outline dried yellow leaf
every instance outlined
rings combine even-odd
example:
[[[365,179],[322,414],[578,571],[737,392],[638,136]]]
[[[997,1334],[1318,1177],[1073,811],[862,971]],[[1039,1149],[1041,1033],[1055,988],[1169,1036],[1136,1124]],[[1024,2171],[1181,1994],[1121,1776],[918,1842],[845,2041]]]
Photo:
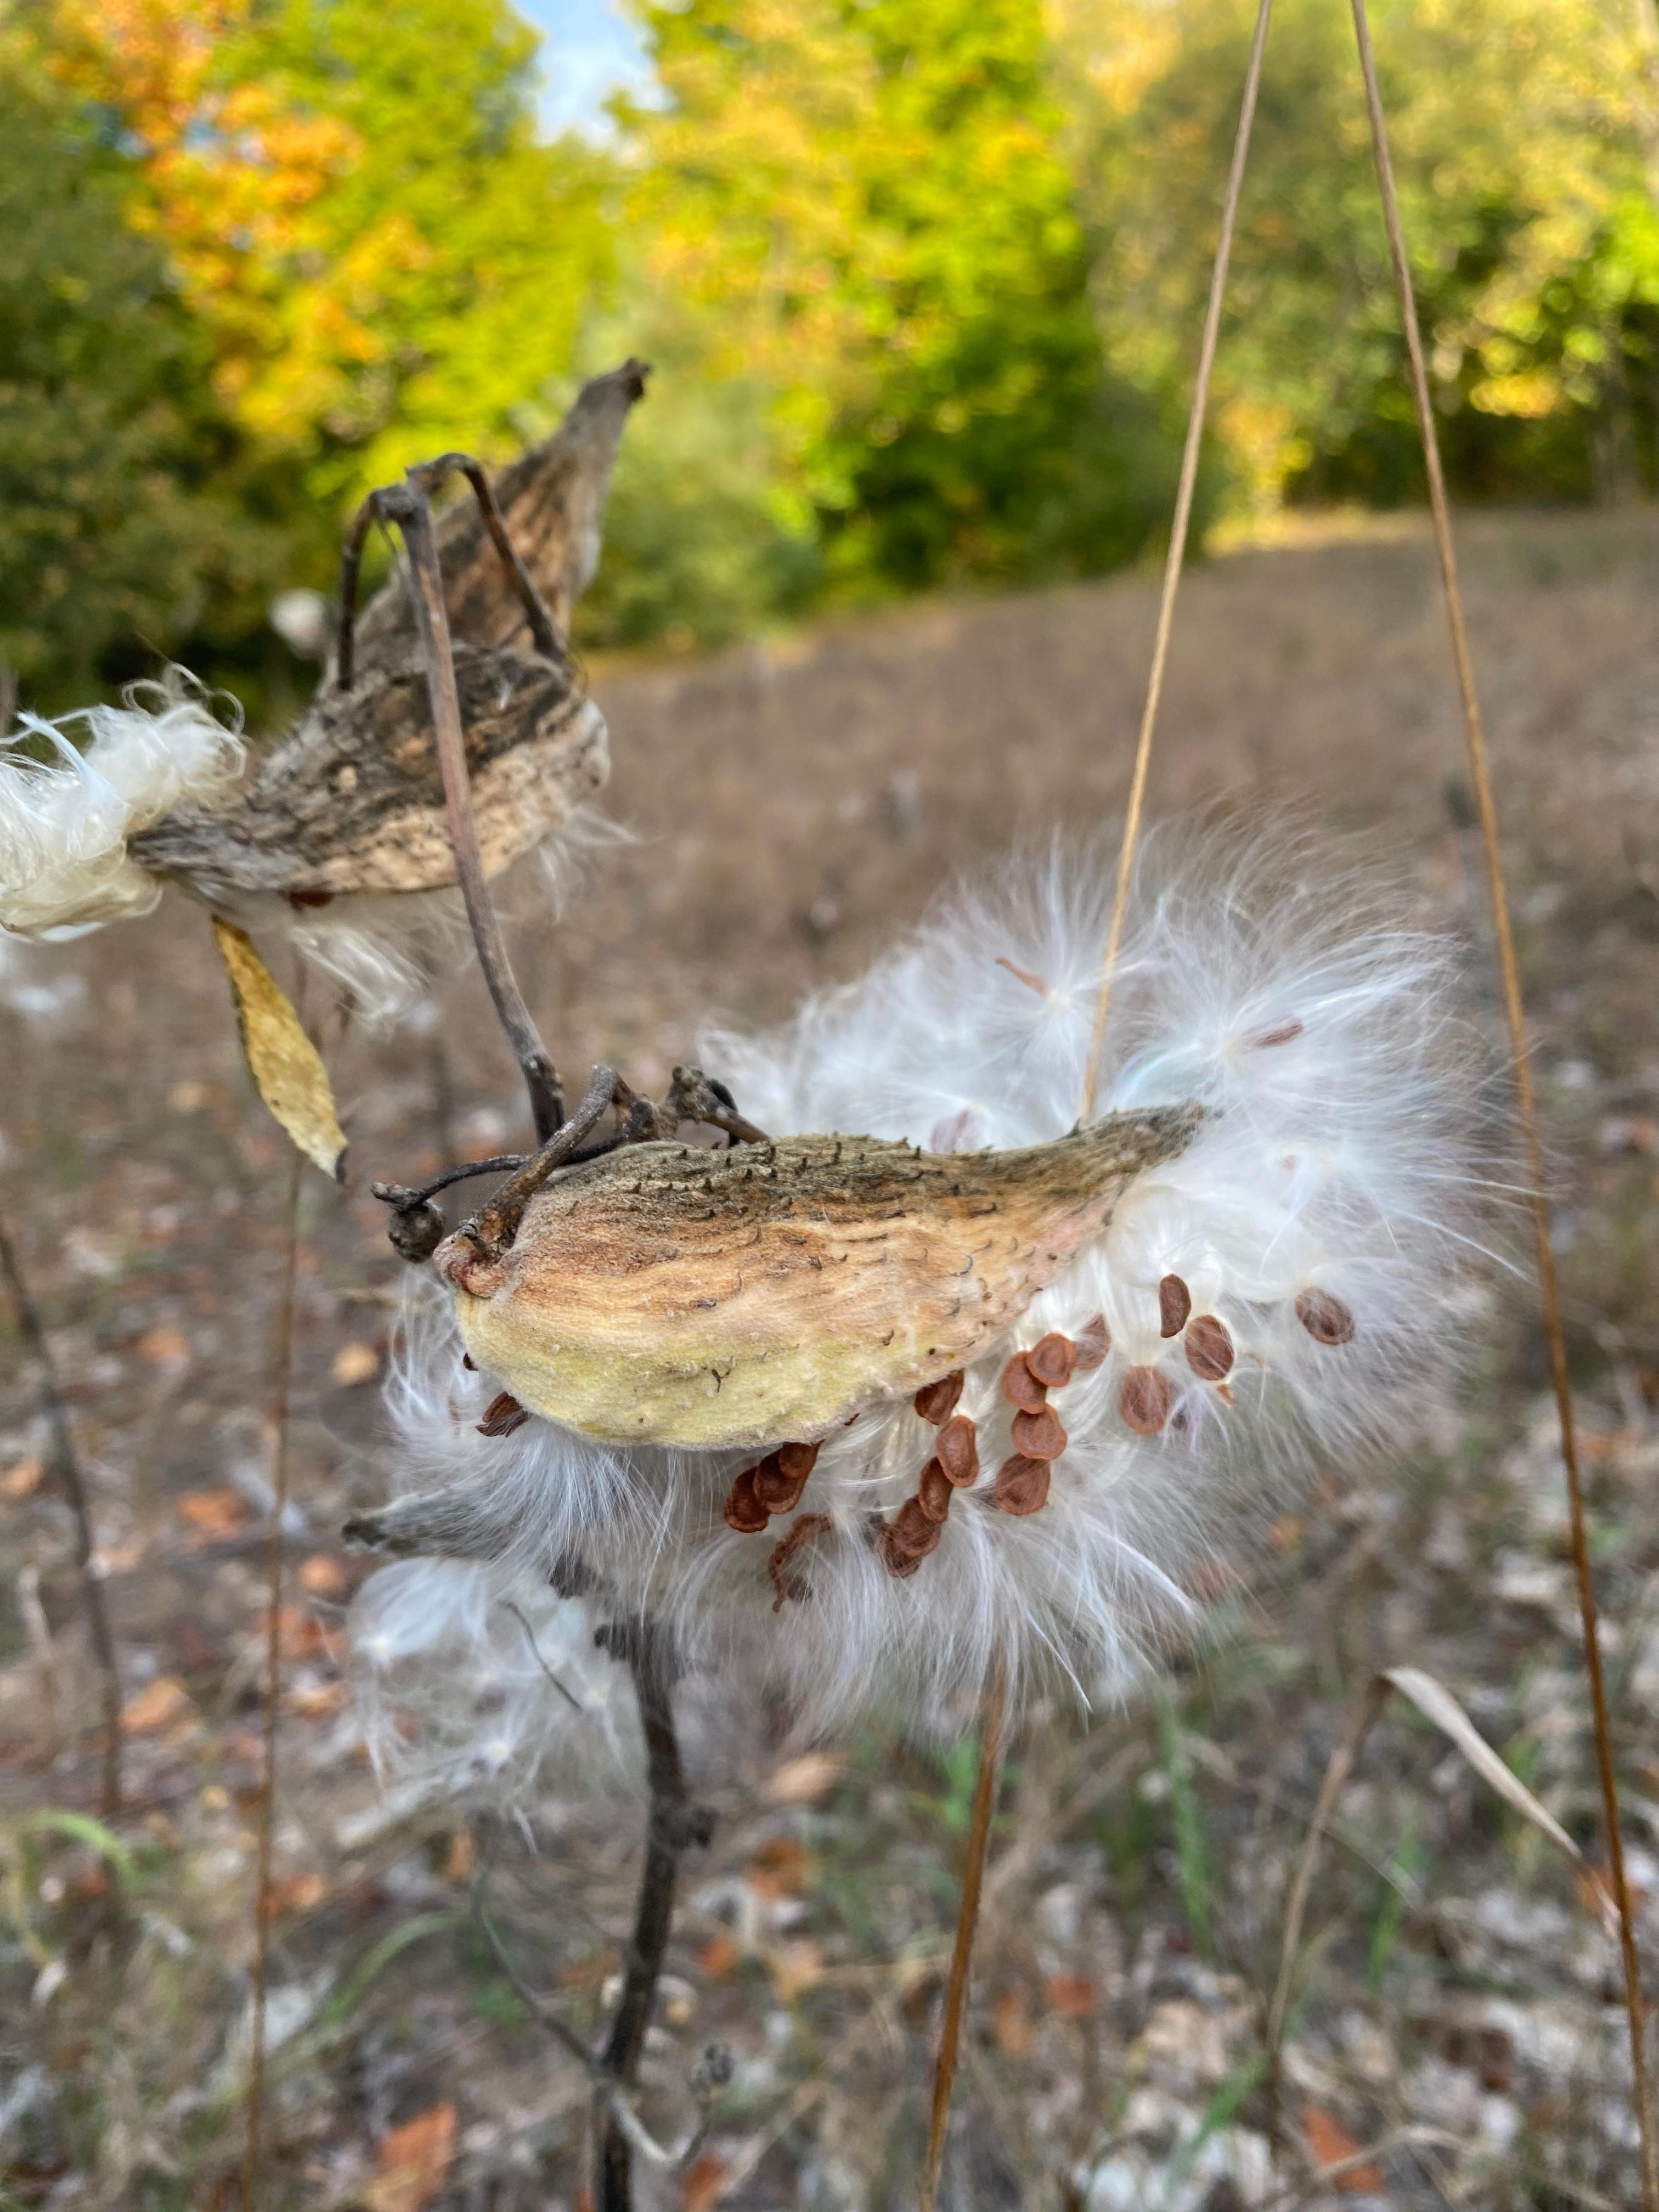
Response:
[[[338,1121],[326,1071],[289,999],[275,981],[245,931],[216,915],[213,919],[215,938],[231,981],[244,1051],[252,1079],[264,1103],[303,1155],[334,1180],[343,1179],[347,1140]]]

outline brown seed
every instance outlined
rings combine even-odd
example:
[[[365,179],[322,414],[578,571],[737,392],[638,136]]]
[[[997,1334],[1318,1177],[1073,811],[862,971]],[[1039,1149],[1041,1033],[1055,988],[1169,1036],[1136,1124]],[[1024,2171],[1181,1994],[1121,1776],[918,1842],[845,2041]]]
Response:
[[[1252,1039],[1250,1042],[1252,1048],[1263,1049],[1280,1046],[1291,1042],[1304,1033],[1304,1024],[1298,1018],[1291,1018],[1270,1030]]]
[[[1015,1455],[1005,1462],[1000,1469],[994,1485],[994,1501],[999,1509],[1011,1516],[1022,1516],[1038,1511],[1048,1502],[1051,1476],[1049,1462]]]
[[[1187,1322],[1193,1305],[1190,1292],[1182,1278],[1172,1273],[1165,1275],[1158,1285],[1158,1295],[1161,1335],[1167,1340],[1178,1335]]]
[[[787,1443],[779,1446],[773,1455],[787,1476],[804,1482],[813,1468],[821,1449],[821,1443]]]
[[[1200,1381],[1222,1382],[1235,1364],[1235,1352],[1231,1334],[1225,1324],[1216,1315],[1206,1314],[1194,1318],[1187,1328],[1184,1347],[1189,1366]]]
[[[1059,1333],[1049,1333],[1024,1354],[1026,1364],[1031,1374],[1047,1388],[1064,1387],[1070,1381],[1078,1360],[1078,1350],[1069,1339]]]
[[[899,1553],[917,1558],[925,1557],[935,1548],[940,1540],[940,1524],[930,1519],[916,1497],[907,1499],[893,1520],[887,1524],[886,1536],[889,1547]]]
[[[1356,1331],[1355,1316],[1346,1303],[1329,1291],[1312,1286],[1300,1292],[1296,1300],[1296,1313],[1304,1328],[1320,1345],[1334,1347],[1352,1341]]]
[[[956,1370],[934,1382],[925,1385],[915,1394],[915,1410],[923,1419],[937,1425],[947,1421],[954,1411],[963,1389],[964,1377],[963,1370]]]
[[[930,1522],[941,1524],[947,1519],[952,1486],[943,1466],[938,1458],[930,1459],[922,1471],[916,1496],[916,1501]]]
[[[733,1483],[724,1508],[724,1516],[728,1525],[738,1533],[760,1533],[767,1527],[769,1510],[760,1503],[757,1492],[757,1468],[751,1468],[740,1474]]]
[[[767,1570],[775,1593],[772,1610],[776,1614],[788,1598],[800,1602],[811,1595],[811,1586],[799,1576],[788,1571],[796,1553],[820,1531],[831,1527],[830,1516],[821,1514],[811,1514],[802,1516],[773,1550]]]
[[[908,1578],[917,1571],[921,1563],[921,1554],[905,1551],[895,1543],[890,1528],[884,1527],[878,1540],[878,1547],[883,1562],[890,1575],[898,1579]]]
[[[510,1435],[530,1419],[529,1413],[510,1392],[503,1390],[492,1400],[477,1426],[478,1432],[488,1437],[505,1437]]]
[[[1000,1392],[1006,1401],[1023,1410],[1036,1411],[1046,1403],[1046,1387],[1032,1372],[1024,1353],[1018,1353],[1008,1361],[1000,1380]]]
[[[1066,1447],[1066,1431],[1053,1408],[1046,1406],[1034,1413],[1022,1412],[1017,1414],[1012,1424],[1012,1438],[1016,1452],[1025,1458],[1047,1462],[1058,1458]]]
[[[957,1415],[940,1430],[936,1447],[938,1459],[947,1481],[954,1487],[968,1487],[976,1480],[980,1467],[975,1425],[968,1417]]]
[[[1085,1325],[1074,1341],[1074,1373],[1091,1372],[1103,1364],[1110,1351],[1111,1336],[1103,1315],[1097,1314]]]
[[[1151,1437],[1160,1432],[1167,1422],[1174,1402],[1174,1391],[1168,1379],[1155,1367],[1143,1364],[1132,1367],[1125,1377],[1120,1392],[1119,1410],[1126,1424],[1137,1433]]]
[[[791,1512],[799,1502],[806,1478],[805,1474],[792,1475],[784,1466],[784,1449],[769,1455],[753,1471],[757,1501],[769,1515]]]

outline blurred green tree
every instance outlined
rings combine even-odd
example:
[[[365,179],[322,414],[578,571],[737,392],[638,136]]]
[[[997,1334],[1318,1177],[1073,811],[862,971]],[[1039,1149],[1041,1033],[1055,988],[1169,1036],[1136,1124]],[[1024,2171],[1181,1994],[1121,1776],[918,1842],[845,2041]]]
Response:
[[[249,488],[240,437],[210,394],[209,349],[172,286],[161,252],[123,221],[131,166],[88,128],[78,111],[15,49],[0,48],[0,233],[7,243],[0,259],[0,655],[28,704],[52,708],[81,702],[102,683],[142,672],[191,633],[234,630],[262,619],[266,586],[280,571],[281,542],[242,502]]]
[[[641,0],[641,10],[666,106],[626,116],[646,156],[630,210],[651,272],[701,319],[709,368],[768,387],[781,491],[823,543],[826,589],[840,596],[927,586],[958,578],[1003,581],[1103,568],[1136,553],[1164,520],[1175,456],[1158,393],[1107,375],[1089,296],[1090,254],[1066,160],[1039,0]]]

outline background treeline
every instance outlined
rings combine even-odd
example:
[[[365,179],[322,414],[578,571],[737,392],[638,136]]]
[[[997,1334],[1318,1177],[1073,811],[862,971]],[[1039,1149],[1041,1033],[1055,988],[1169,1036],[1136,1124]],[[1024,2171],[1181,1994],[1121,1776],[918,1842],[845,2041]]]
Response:
[[[279,702],[301,675],[268,622],[272,595],[295,584],[331,590],[340,527],[362,490],[441,446],[501,455],[552,421],[581,374],[635,350],[661,372],[618,470],[605,572],[583,614],[587,643],[713,641],[785,614],[941,586],[1011,585],[1100,571],[1137,556],[1164,527],[1251,10],[1237,0],[636,0],[663,104],[617,108],[612,141],[545,140],[536,118],[536,36],[498,0],[14,0],[0,20],[0,647],[26,704],[71,704],[176,653],[261,704]],[[1381,0],[1374,11],[1450,466],[1463,496],[1578,501],[1651,495],[1659,482],[1659,32],[1651,0]],[[1208,513],[1262,514],[1296,501],[1411,500],[1418,480],[1346,9],[1337,0],[1280,0],[1220,364]]]

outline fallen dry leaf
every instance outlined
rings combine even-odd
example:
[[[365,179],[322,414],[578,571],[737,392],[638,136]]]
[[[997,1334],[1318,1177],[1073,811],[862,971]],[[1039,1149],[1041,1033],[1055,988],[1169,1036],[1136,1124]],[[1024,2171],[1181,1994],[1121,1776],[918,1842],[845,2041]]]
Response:
[[[1072,1973],[1060,1973],[1046,1978],[1043,1985],[1043,1996],[1050,2010],[1064,2018],[1083,2019],[1091,2015],[1097,2008],[1098,1998],[1095,1984],[1086,1978]]]
[[[816,1943],[805,1939],[778,1945],[766,1955],[767,1967],[780,2001],[786,2005],[792,2004],[820,1980],[823,1972],[822,1952]]]
[[[216,915],[213,918],[214,936],[231,982],[240,1035],[250,1072],[264,1103],[302,1154],[335,1181],[343,1177],[346,1146],[325,1069],[292,1006],[244,932]]]
[[[703,1945],[698,1954],[699,1970],[705,1978],[714,1980],[722,1979],[734,1969],[742,1955],[742,1948],[734,1936],[726,1933],[715,1936]]]
[[[272,1879],[266,1893],[266,1917],[271,1920],[314,1909],[327,1895],[327,1880],[319,1873],[311,1872],[289,1875]]]
[[[337,1387],[351,1387],[374,1381],[380,1370],[380,1354],[373,1345],[357,1340],[343,1344],[335,1354],[331,1365],[331,1382]]]
[[[477,1849],[475,1838],[470,1827],[463,1826],[456,1830],[450,1839],[441,1869],[442,1879],[456,1887],[464,1887],[471,1880],[477,1863]]]
[[[1322,2172],[1357,2156],[1363,2147],[1340,2122],[1319,2107],[1307,2103],[1301,2112],[1302,2124],[1313,2158]],[[1367,2160],[1347,2168],[1334,2178],[1334,2186],[1344,2193],[1367,2194],[1380,2192],[1386,2187],[1385,2176],[1374,2160]]]
[[[192,1711],[191,1702],[184,1683],[175,1676],[158,1676],[125,1702],[122,1714],[123,1727],[131,1734],[153,1733]]]
[[[239,1491],[228,1486],[182,1492],[174,1502],[174,1510],[191,1532],[192,1543],[198,1546],[234,1536],[244,1531],[251,1515],[248,1502]]]
[[[285,1700],[287,1708],[300,1717],[313,1719],[330,1718],[342,1708],[346,1693],[344,1682],[336,1680],[329,1683],[296,1686],[288,1692]]]
[[[806,1885],[806,1853],[799,1838],[784,1836],[771,1838],[757,1850],[745,1870],[745,1880],[759,1894],[778,1900],[803,1894]]]
[[[343,1562],[335,1556],[328,1553],[316,1553],[304,1560],[298,1570],[296,1578],[301,1589],[309,1595],[329,1600],[337,1600],[344,1595],[349,1586],[350,1576]]]
[[[1008,1989],[997,1998],[992,2008],[991,2021],[993,2039],[1005,2056],[1017,2062],[1029,2055],[1036,2033],[1022,1991]]]
[[[441,2190],[453,2155],[457,2112],[451,2103],[435,2106],[389,2132],[379,2146],[376,2176],[362,2191],[362,2202],[370,2212],[421,2212]]]
[[[149,1364],[165,1366],[180,1366],[188,1364],[192,1358],[192,1349],[188,1337],[175,1327],[159,1325],[146,1331],[140,1338],[137,1347],[139,1357]]]
[[[702,2152],[687,2169],[683,2184],[683,2212],[712,2212],[722,2197],[728,2168],[723,2157],[710,2149]]]
[[[32,1496],[41,1482],[44,1474],[44,1462],[39,1455],[26,1455],[11,1463],[0,1476],[0,1495],[13,1502],[20,1502]]]
[[[846,1772],[846,1759],[831,1752],[816,1751],[787,1760],[778,1767],[763,1790],[768,1802],[778,1805],[806,1805],[817,1803],[833,1790]]]

